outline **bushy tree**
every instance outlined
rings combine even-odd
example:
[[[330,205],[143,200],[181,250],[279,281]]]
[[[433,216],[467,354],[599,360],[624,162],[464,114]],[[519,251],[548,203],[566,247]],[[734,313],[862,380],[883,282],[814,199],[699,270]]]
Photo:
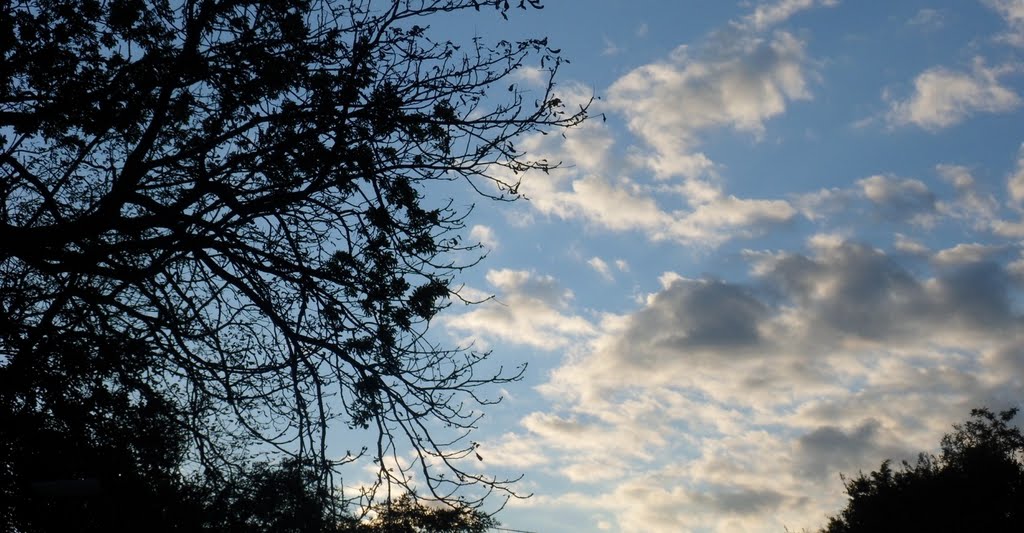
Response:
[[[199,486],[181,471],[188,447],[187,434],[176,406],[153,388],[145,379],[152,357],[141,344],[124,338],[73,337],[53,338],[37,347],[33,361],[19,359],[0,371],[0,531],[22,532],[144,530],[149,531],[196,531],[202,523],[200,513],[205,499]]]
[[[429,506],[418,501],[413,494],[407,493],[393,500],[374,503],[366,509],[344,509],[337,492],[320,490],[316,484],[318,473],[316,465],[304,465],[292,459],[278,464],[254,463],[217,487],[206,486],[201,528],[208,531],[229,531],[237,533],[483,533],[498,523],[490,516],[462,502],[455,501]]]
[[[38,375],[41,389],[12,400],[11,406],[62,394],[54,357],[66,364],[144,364],[130,399],[142,410],[149,390],[167,402],[168,427],[188,433],[188,449],[204,470],[228,477],[232,465],[246,462],[246,450],[275,451],[316,467],[321,488],[331,487],[328,472],[367,453],[379,464],[378,485],[407,484],[407,472],[390,468],[386,457],[413,448],[421,488],[437,499],[453,498],[466,484],[503,489],[506,481],[466,471],[455,461],[473,451],[465,436],[489,401],[480,388],[517,379],[522,371],[481,373],[484,354],[436,346],[426,336],[428,322],[450,299],[455,275],[474,261],[473,246],[460,240],[465,213],[426,193],[433,182],[460,180],[487,197],[514,198],[522,171],[551,168],[515,148],[516,138],[533,131],[571,126],[584,119],[587,109],[564,110],[551,81],[561,60],[545,39],[457,43],[431,37],[430,18],[458,12],[541,7],[534,0],[390,0],[15,0],[0,5],[0,364],[7,383]],[[526,94],[505,79],[526,61],[536,62],[552,74],[545,88]],[[327,450],[327,434],[337,422],[374,435],[347,455]],[[64,341],[78,347],[63,354],[53,348]],[[104,351],[111,339],[131,349]],[[100,424],[84,414],[67,419]]]
[[[970,420],[963,424],[954,426],[954,431],[942,438],[940,455],[921,454],[914,466],[906,462],[894,469],[890,461],[883,462],[879,470],[844,480],[849,500],[845,509],[831,519],[823,532],[838,533],[927,531],[932,532],[1011,532],[1024,531],[1024,439],[1019,428],[1009,423],[1019,411],[1012,409],[996,414],[985,408],[972,410]]]

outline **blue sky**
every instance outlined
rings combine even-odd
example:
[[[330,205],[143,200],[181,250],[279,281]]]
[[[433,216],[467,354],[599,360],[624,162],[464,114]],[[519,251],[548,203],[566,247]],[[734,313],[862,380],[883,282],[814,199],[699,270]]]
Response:
[[[1021,403],[1024,366],[1021,291],[1024,281],[1024,99],[1024,0],[857,2],[850,0],[549,1],[541,13],[515,15],[508,24],[482,15],[457,21],[451,32],[472,31],[483,36],[548,35],[572,62],[559,73],[559,95],[572,103],[599,95],[592,111],[606,115],[566,134],[529,137],[519,143],[532,154],[566,163],[558,172],[525,176],[521,189],[528,199],[505,205],[478,199],[469,223],[472,236],[490,251],[483,263],[462,278],[466,297],[496,296],[479,306],[454,306],[438,321],[437,330],[451,342],[489,347],[500,364],[530,363],[525,381],[506,388],[504,403],[489,410],[476,437],[488,472],[526,475],[519,488],[535,496],[511,503],[499,517],[507,528],[531,531],[779,531],[821,526],[844,502],[839,474],[874,468],[885,458],[910,458],[929,448],[974,406],[1002,408]],[[537,73],[523,68],[517,82],[528,89]]]

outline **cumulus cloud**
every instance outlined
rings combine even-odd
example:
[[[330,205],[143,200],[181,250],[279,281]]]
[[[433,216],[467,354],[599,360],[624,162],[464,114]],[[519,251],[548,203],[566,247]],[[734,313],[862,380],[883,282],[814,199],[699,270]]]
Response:
[[[526,345],[545,350],[553,350],[568,345],[573,338],[594,334],[595,328],[587,319],[567,312],[568,304],[574,298],[571,291],[561,288],[554,278],[522,270],[501,269],[489,271],[486,276],[487,281],[498,293],[494,298],[470,306],[470,310],[460,314],[453,314],[442,317],[441,322],[452,332],[465,335],[467,341],[486,341],[490,339],[499,339],[516,344]]]
[[[901,179],[890,176],[876,175],[857,181],[864,196],[876,206],[882,214],[888,218],[899,220],[906,220],[928,226],[936,208],[936,197],[922,181],[914,179]]]
[[[1006,204],[1016,215],[1016,220],[1003,218],[997,213],[998,203],[991,195],[985,196],[985,206],[987,210],[981,212],[976,224],[990,230],[995,234],[1002,237],[1014,239],[1024,239],[1024,197],[1024,144],[1018,151],[1016,165],[1006,178],[1005,189],[1009,198]]]
[[[968,225],[971,229],[989,231],[1005,237],[1015,229],[1013,223],[999,220],[1000,205],[995,195],[988,191],[976,181],[970,168],[953,164],[938,164],[934,170],[941,180],[952,186],[953,194],[943,191],[932,181],[881,174],[856,180],[851,187],[833,187],[812,192],[793,195],[790,200],[795,209],[805,218],[819,223],[849,215],[859,216],[867,214],[884,221],[906,223],[930,229],[945,221],[957,221]],[[1024,178],[1017,178],[1024,164],[1018,163],[1018,170],[1008,178],[1008,188],[1012,199],[1015,179],[1020,179],[1022,194],[1024,194]]]
[[[998,39],[1014,46],[1024,46],[1024,0],[983,0],[983,3],[996,11],[1005,21],[1009,27],[1007,31],[998,36]]]
[[[961,243],[952,247],[941,250],[934,255],[933,260],[938,263],[944,265],[960,265],[978,263],[988,260],[995,255],[1002,253],[1006,251],[1006,247],[1002,245],[997,245],[973,243]]]
[[[903,457],[915,452],[885,445],[881,434],[884,430],[878,420],[870,418],[848,429],[832,425],[823,425],[797,438],[796,461],[800,475],[824,480],[838,472],[847,472],[878,457]]]
[[[650,166],[660,176],[680,175],[691,176],[707,169],[706,158],[695,157],[692,151],[700,131],[717,128],[729,128],[757,136],[764,132],[764,121],[783,113],[789,101],[809,98],[804,43],[789,33],[778,32],[769,38],[739,35],[728,47],[717,47],[695,56],[687,46],[678,47],[667,60],[639,67],[617,80],[608,90],[608,105],[626,117],[629,128],[654,150]]]
[[[913,239],[899,233],[895,233],[893,247],[898,251],[912,255],[919,256],[927,256],[930,252],[928,247]]]
[[[606,280],[611,281],[615,279],[608,264],[604,260],[599,257],[593,257],[587,261],[588,265]]]
[[[758,236],[766,230],[792,221],[799,212],[784,199],[739,197],[726,191],[713,161],[700,151],[701,137],[710,131],[726,129],[761,138],[767,121],[784,113],[791,101],[809,99],[808,79],[813,77],[802,40],[782,30],[766,36],[740,23],[717,33],[696,48],[680,46],[666,58],[632,70],[614,82],[592,110],[625,117],[633,142],[622,142],[604,122],[591,121],[560,136],[535,135],[520,142],[521,147],[538,158],[563,162],[565,166],[548,174],[527,176],[520,189],[535,212],[564,219],[577,219],[610,231],[636,231],[651,239],[713,248],[733,238]],[[806,5],[783,2],[761,5],[749,20],[762,20],[762,24],[774,24],[800,10],[833,2],[811,2]],[[571,104],[588,101],[592,93],[588,88],[572,83],[560,88],[559,97]]]
[[[1015,170],[1008,178],[1007,183],[1007,188],[1012,200],[1018,204],[1024,203],[1024,144],[1018,152],[1018,157]]]
[[[471,229],[469,237],[472,240],[478,242],[486,248],[493,250],[497,249],[499,243],[493,229],[485,225],[474,225]]]
[[[936,131],[959,123],[977,113],[1001,113],[1015,110],[1020,104],[1020,97],[1010,88],[1002,84],[1000,78],[1017,70],[1013,67],[987,67],[981,58],[976,58],[969,72],[956,71],[938,67],[927,70],[915,78],[913,92],[907,99],[891,101],[887,118],[890,124],[895,126],[914,125],[927,130]]]
[[[838,5],[838,0],[779,0],[772,2],[759,4],[752,13],[744,18],[743,24],[760,31],[782,23],[801,11],[820,6],[832,7]]]
[[[649,295],[634,313],[607,318],[539,389],[559,402],[550,412],[536,412],[523,419],[523,436],[551,453],[561,473],[576,480],[617,479],[619,483],[598,494],[566,495],[560,502],[613,514],[621,531],[735,530],[813,526],[842,499],[837,473],[877,467],[882,458],[911,459],[916,451],[927,448],[971,407],[1001,401],[1024,392],[1016,368],[1024,368],[1023,318],[1012,302],[1016,277],[1003,249],[968,242],[930,254],[929,271],[908,268],[880,249],[828,235],[810,240],[807,253],[748,252],[754,279],[747,283],[687,278],[674,273],[662,276],[662,289]],[[587,475],[602,464],[611,461],[613,477]]]
[[[974,226],[983,227],[989,225],[994,218],[999,207],[998,202],[992,194],[981,191],[968,168],[960,165],[940,164],[935,168],[941,178],[954,186],[957,196],[954,202],[940,202],[938,206],[939,210],[953,217],[970,221]]]
[[[676,186],[651,185],[625,176],[608,178],[616,165],[596,162],[605,158],[607,137],[602,134],[584,133],[585,141],[570,131],[562,145],[577,143],[574,147],[548,147],[539,143],[533,153],[550,154],[549,159],[569,161],[574,166],[524,180],[521,190],[529,199],[530,206],[538,212],[564,219],[581,219],[600,228],[616,231],[637,231],[656,241],[670,241],[707,246],[715,246],[738,236],[754,236],[768,228],[790,222],[798,213],[787,201],[772,199],[746,199],[726,194],[717,185],[700,180],[689,181]],[[661,204],[668,202],[679,204],[678,199],[686,203],[686,207],[668,208]],[[577,155],[585,162],[575,166]]]

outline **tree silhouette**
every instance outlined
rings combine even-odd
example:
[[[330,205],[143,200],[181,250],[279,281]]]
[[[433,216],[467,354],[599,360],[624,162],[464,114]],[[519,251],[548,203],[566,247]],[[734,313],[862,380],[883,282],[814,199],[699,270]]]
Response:
[[[1019,410],[1013,409],[995,414],[986,408],[971,410],[971,420],[961,425],[954,425],[954,432],[943,437],[939,457],[921,453],[915,466],[905,462],[895,470],[889,461],[883,462],[879,470],[844,481],[849,500],[845,509],[831,519],[824,532],[833,533],[909,531],[952,532],[980,531],[991,532],[1024,532],[1024,437],[1019,428],[1008,425]]]
[[[349,531],[356,533],[397,533],[420,532],[443,533],[484,533],[498,524],[492,517],[464,505],[437,507],[430,507],[417,503],[412,495],[406,494],[391,502],[377,505],[373,509],[376,516],[371,520],[356,523]]]
[[[426,193],[432,182],[460,180],[485,197],[516,198],[519,173],[553,166],[517,150],[515,140],[526,133],[576,125],[586,117],[586,107],[565,111],[552,82],[562,59],[544,40],[455,43],[430,37],[430,17],[461,11],[540,7],[538,1],[410,0],[17,0],[0,6],[0,323],[0,372],[8,383],[35,377],[34,389],[17,389],[8,405],[27,405],[42,396],[71,405],[54,358],[62,365],[145,365],[128,396],[133,403],[150,393],[166,402],[167,429],[187,432],[189,453],[206,471],[229,477],[231,465],[245,463],[246,450],[274,451],[316,467],[321,488],[330,486],[329,472],[368,453],[379,465],[377,486],[408,485],[409,471],[387,467],[406,445],[413,448],[419,481],[433,498],[450,499],[469,484],[491,489],[506,489],[509,481],[466,471],[456,461],[474,450],[465,438],[489,400],[480,388],[517,379],[523,369],[485,373],[478,368],[487,354],[437,346],[426,337],[428,322],[451,298],[454,276],[477,259],[473,246],[459,240],[465,213]],[[368,444],[343,455],[327,449],[327,433],[336,422],[373,432]],[[536,61],[551,74],[546,87],[530,95],[504,80],[527,61]],[[66,417],[75,423],[100,424],[85,413]],[[103,377],[96,389],[117,385]]]
[[[187,435],[175,407],[143,380],[151,362],[141,343],[119,338],[56,338],[36,348],[35,358],[26,369],[10,365],[0,370],[0,466],[0,531],[113,531],[117,530],[184,531],[199,529],[205,499],[200,486],[181,472],[187,448]]]

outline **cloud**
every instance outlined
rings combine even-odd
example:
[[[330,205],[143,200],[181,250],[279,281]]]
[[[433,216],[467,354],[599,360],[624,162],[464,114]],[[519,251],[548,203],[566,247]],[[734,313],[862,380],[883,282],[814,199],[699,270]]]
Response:
[[[623,48],[619,46],[609,38],[606,36],[602,36],[604,47],[601,52],[601,56],[612,56],[620,54],[623,50]]]
[[[945,26],[947,21],[947,15],[944,10],[940,10],[928,8],[922,8],[912,17],[907,22],[908,25],[918,27],[925,31],[937,31]]]
[[[1001,84],[1000,78],[1017,70],[1013,67],[987,67],[981,58],[976,58],[970,72],[953,71],[942,67],[931,68],[918,76],[914,82],[914,90],[911,96],[904,100],[891,100],[887,119],[892,126],[914,125],[927,130],[934,131],[955,125],[977,113],[1002,113],[1014,110],[1020,105],[1020,97],[1011,89]]]
[[[598,257],[593,257],[587,261],[588,265],[592,268],[606,280],[610,281],[614,280],[614,277],[609,266],[605,261]]]
[[[471,229],[469,239],[478,242],[486,248],[490,250],[493,250],[497,249],[499,243],[492,228],[485,225],[474,225]]]
[[[511,80],[525,83],[530,86],[539,88],[547,85],[551,74],[551,70],[535,66],[523,65],[512,71],[510,78]]]
[[[521,190],[529,199],[530,206],[538,212],[564,219],[581,219],[600,228],[615,231],[638,231],[655,241],[669,241],[706,246],[716,246],[732,238],[758,235],[766,229],[790,222],[798,213],[786,200],[760,199],[745,199],[726,194],[712,183],[691,181],[675,186],[649,185],[627,177],[608,178],[606,172],[610,172],[611,165],[598,172],[599,165],[585,163],[539,176],[532,176],[524,180]],[[558,149],[542,149],[535,153],[552,154],[549,158],[574,162],[569,151],[561,152],[564,157],[557,157]],[[602,158],[600,149],[592,145],[589,150],[579,146],[571,150],[585,152],[584,158],[596,159]],[[689,206],[673,209],[662,207],[662,203],[680,203],[672,200],[681,200]],[[568,132],[566,143],[581,142]],[[603,136],[591,135],[595,141]]]
[[[975,243],[961,243],[952,247],[941,250],[934,255],[933,260],[937,263],[943,265],[959,265],[979,263],[989,260],[993,256],[1006,251],[1006,247],[1002,245],[990,245]]]
[[[580,220],[598,228],[619,232],[638,232],[653,241],[669,241],[704,247],[716,247],[731,239],[755,237],[774,227],[791,223],[799,213],[786,199],[739,197],[726,191],[714,163],[698,149],[704,134],[724,128],[761,138],[768,120],[783,113],[791,101],[810,98],[807,78],[815,76],[808,70],[803,41],[781,30],[765,37],[735,26],[712,35],[696,52],[683,45],[663,60],[639,67],[616,80],[608,89],[604,101],[595,103],[591,111],[624,116],[633,142],[622,142],[604,122],[590,121],[559,136],[535,135],[522,140],[520,146],[535,157],[565,163],[562,167],[547,174],[534,173],[524,179],[520,188],[534,212],[567,220]],[[591,90],[572,82],[560,88],[559,96],[571,106],[590,99]],[[789,14],[794,7],[779,5]],[[528,214],[519,219],[534,220]]]
[[[1006,231],[1007,223],[997,219],[1000,208],[997,198],[977,183],[968,167],[951,164],[941,164],[934,167],[941,180],[953,186],[953,195],[939,196],[926,181],[915,178],[907,178],[885,174],[873,175],[855,181],[852,187],[834,187],[792,196],[790,200],[799,213],[811,221],[823,223],[830,219],[843,220],[844,215],[862,216],[866,214],[892,222],[907,223],[924,228],[932,228],[943,222],[956,221],[967,224],[971,229],[996,232]]]
[[[893,245],[895,249],[901,252],[916,256],[925,256],[930,254],[930,251],[928,247],[900,233],[896,233],[894,237],[894,241]]]
[[[1018,153],[1018,158],[1016,163],[1016,167],[1012,174],[1007,178],[1007,188],[1011,198],[1015,202],[1019,205],[1024,201],[1024,145],[1023,143]]]
[[[490,339],[499,339],[510,343],[530,346],[544,350],[552,350],[567,346],[574,338],[591,335],[595,332],[594,326],[585,319],[567,312],[568,304],[573,298],[572,292],[561,288],[554,278],[521,270],[489,270],[485,279],[499,293],[492,299],[471,305],[468,312],[443,316],[440,322],[451,332],[465,336],[464,342],[486,341]]]
[[[993,195],[978,195],[969,202],[964,202],[967,207],[973,206],[974,210],[966,210],[965,216],[975,215],[975,226],[989,230],[997,236],[1014,239],[1024,239],[1024,214],[1024,144],[1017,152],[1017,159],[1014,169],[1007,175],[1005,189],[1009,198],[1006,204],[1017,216],[1017,220],[1009,220],[1000,217],[998,210],[999,204]]]
[[[821,6],[832,7],[838,5],[838,0],[778,0],[774,2],[759,4],[752,13],[744,18],[744,25],[761,31],[784,22],[799,12],[815,7]]]
[[[910,221],[924,225],[929,225],[936,209],[936,197],[922,181],[914,179],[903,179],[881,175],[875,175],[858,181],[857,184],[861,189],[863,196],[873,203],[882,215],[889,219]]]
[[[915,452],[928,448],[972,407],[985,404],[1000,406],[1024,392],[1017,375],[1024,364],[1023,318],[1013,304],[1016,274],[1005,250],[967,242],[930,254],[925,247],[915,250],[933,259],[912,269],[881,250],[831,235],[811,239],[806,253],[747,252],[754,278],[746,283],[663,274],[661,289],[647,296],[635,312],[606,317],[538,390],[555,401],[548,411],[534,413],[523,419],[524,438],[549,451],[559,472],[582,483],[604,480],[581,493],[557,497],[558,505],[596,510],[614,517],[621,531],[754,530],[820,526],[821,517],[839,507],[842,496],[836,473],[876,468],[883,458],[912,459]],[[607,476],[592,473],[610,463]]]
[[[796,459],[800,475],[824,480],[836,472],[846,472],[877,457],[894,457],[905,456],[915,452],[885,446],[881,434],[883,430],[879,421],[871,418],[847,430],[834,425],[823,425],[797,438]]]
[[[807,87],[806,56],[803,42],[787,32],[777,32],[769,38],[737,35],[728,43],[707,47],[703,56],[694,56],[689,47],[683,46],[676,49],[667,60],[642,66],[621,77],[608,90],[607,105],[625,116],[630,130],[655,150],[650,167],[661,176],[680,174],[689,175],[705,170],[703,162],[695,164],[692,148],[698,143],[698,133],[708,129],[728,128],[757,136],[763,133],[765,121],[784,112],[789,101],[811,98]]]
[[[1024,46],[1024,1],[1020,0],[983,0],[983,3],[998,13],[1005,21],[1009,27],[1007,31],[999,35],[997,39],[1008,44],[1015,46]]]
[[[999,207],[998,202],[992,194],[987,194],[981,191],[971,173],[967,167],[957,165],[941,164],[935,168],[941,178],[954,186],[957,196],[955,202],[940,202],[937,207],[940,211],[953,217],[969,221],[976,227],[987,227],[994,218]]]

